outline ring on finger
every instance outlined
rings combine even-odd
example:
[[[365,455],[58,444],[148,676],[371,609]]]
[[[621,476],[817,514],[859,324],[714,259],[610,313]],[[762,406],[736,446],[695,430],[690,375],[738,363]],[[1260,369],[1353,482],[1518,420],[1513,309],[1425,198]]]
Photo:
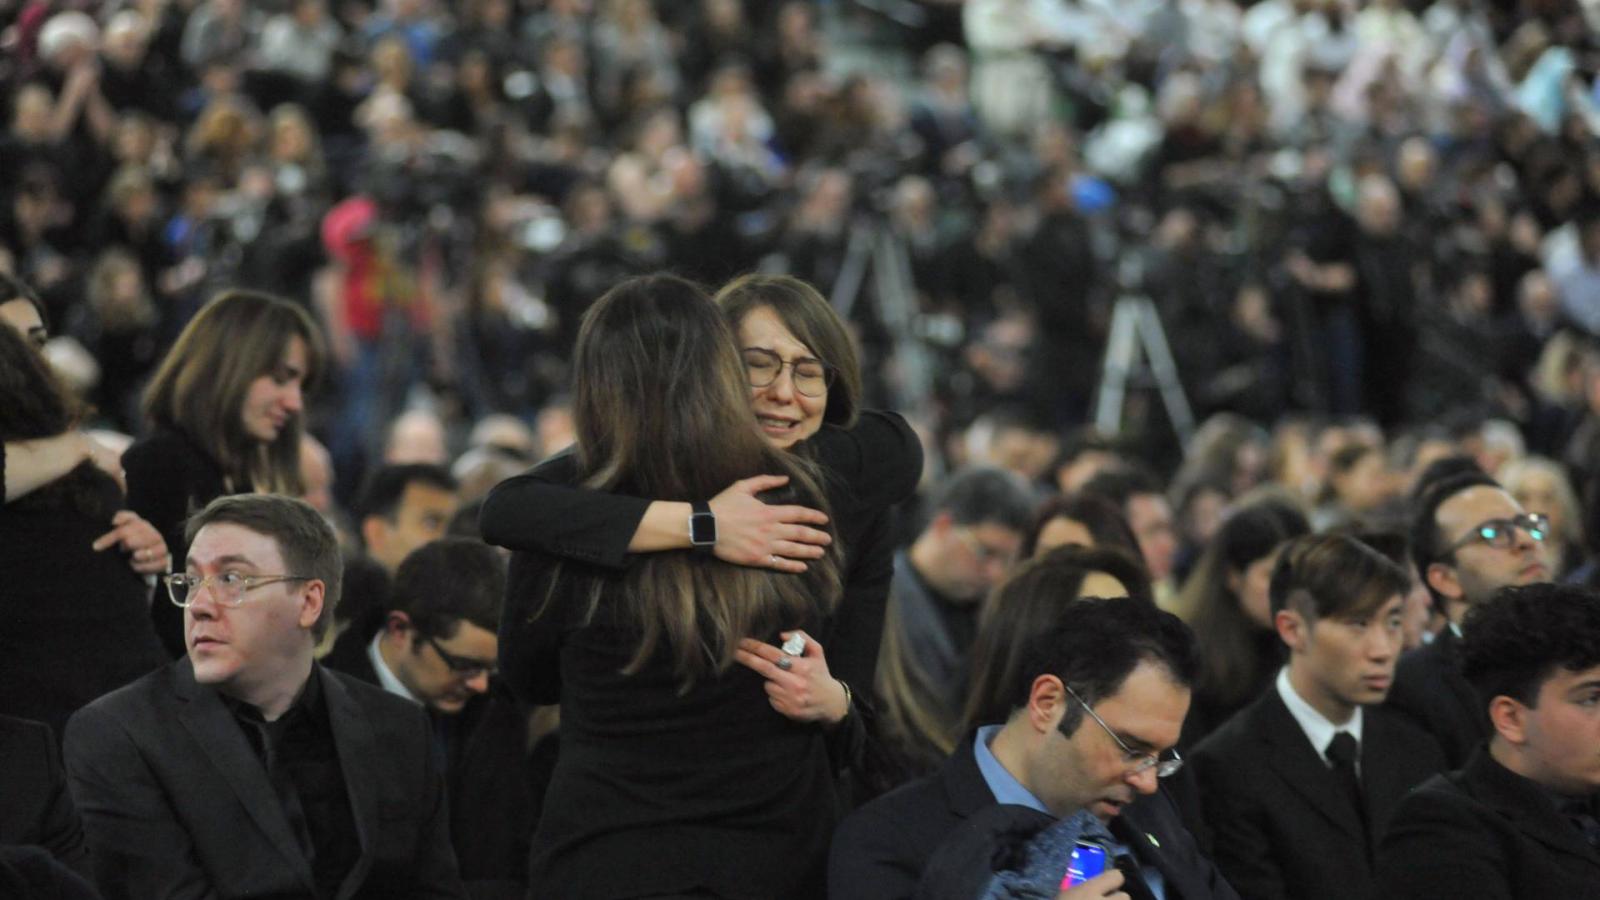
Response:
[[[789,655],[785,654],[778,659],[775,664],[780,670],[789,671],[792,667],[792,659]]]

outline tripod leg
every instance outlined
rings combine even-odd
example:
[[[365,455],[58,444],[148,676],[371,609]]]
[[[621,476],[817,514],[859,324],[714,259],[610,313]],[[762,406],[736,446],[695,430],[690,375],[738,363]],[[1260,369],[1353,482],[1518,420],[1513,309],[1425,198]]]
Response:
[[[1183,445],[1187,446],[1194,429],[1193,414],[1185,396],[1176,366],[1154,303],[1147,297],[1136,299],[1141,340],[1146,357],[1150,362],[1152,373],[1161,392],[1167,413]]]
[[[846,255],[839,276],[832,289],[829,300],[842,319],[848,321],[859,296],[866,274],[875,241],[874,229],[865,223],[858,223],[851,226]]]
[[[1094,420],[1096,429],[1107,436],[1120,432],[1127,382],[1135,361],[1137,349],[1133,308],[1129,304],[1129,298],[1120,298],[1114,305],[1103,366],[1100,388],[1096,402]]]

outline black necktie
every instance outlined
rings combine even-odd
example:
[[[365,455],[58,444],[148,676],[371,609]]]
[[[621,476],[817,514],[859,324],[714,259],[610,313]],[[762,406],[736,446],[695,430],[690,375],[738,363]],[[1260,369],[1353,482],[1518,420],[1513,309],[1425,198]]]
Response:
[[[1338,732],[1329,743],[1325,752],[1326,757],[1332,764],[1332,770],[1353,805],[1364,826],[1366,821],[1365,803],[1356,766],[1356,762],[1359,756],[1359,746],[1355,738],[1349,732]]]

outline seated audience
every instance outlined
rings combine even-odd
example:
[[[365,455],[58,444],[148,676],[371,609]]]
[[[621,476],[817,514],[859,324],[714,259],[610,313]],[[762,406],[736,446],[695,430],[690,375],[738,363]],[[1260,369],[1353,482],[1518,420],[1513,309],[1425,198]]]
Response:
[[[341,568],[336,536],[323,519],[305,502],[272,495],[243,495],[216,499],[188,522],[186,572],[166,578],[171,600],[182,608],[187,656],[81,709],[69,722],[65,739],[66,767],[85,830],[98,888],[109,898],[216,896],[464,897],[449,839],[444,788],[425,714],[414,704],[315,664],[312,651],[338,600]]]
[[[1100,472],[1081,487],[1079,494],[1107,499],[1120,509],[1138,542],[1158,600],[1167,609],[1175,594],[1172,578],[1178,547],[1173,510],[1153,475],[1142,469],[1122,469]]]
[[[378,618],[385,612],[392,579],[401,562],[414,550],[445,535],[448,523],[456,508],[456,481],[445,467],[431,464],[387,464],[373,471],[363,485],[355,505],[355,523],[364,553],[350,555],[345,559],[344,588],[335,628],[341,632],[352,625],[369,636],[378,626]]]
[[[1282,548],[1272,575],[1270,593],[1273,622],[1290,655],[1274,686],[1198,746],[1193,755],[1204,815],[1212,831],[1216,863],[1245,900],[1311,900],[1379,897],[1371,858],[1378,839],[1404,793],[1445,766],[1440,751],[1430,736],[1379,706],[1389,688],[1401,645],[1401,609],[1409,584],[1402,569],[1373,550],[1344,535],[1298,537]]]
[[[951,878],[945,867],[953,859],[978,859],[981,870],[955,873],[983,884],[990,878],[991,845],[1022,839],[1085,811],[1094,818],[1129,873],[1128,890],[1189,900],[1237,897],[1182,827],[1177,808],[1161,788],[1160,777],[1177,771],[1180,761],[1171,751],[1179,736],[1196,664],[1193,636],[1182,622],[1144,600],[1094,599],[1057,604],[1058,613],[1047,629],[1027,639],[1016,679],[1009,687],[1012,707],[1004,723],[990,723],[966,736],[937,772],[873,801],[846,818],[834,837],[829,874],[830,898],[902,898],[917,895],[920,888],[943,891]],[[1030,896],[1054,896],[1068,860],[1060,854],[1038,875],[1044,880]],[[1060,586],[1038,578],[1031,606],[1046,606]],[[1105,880],[1083,896],[1122,896]],[[984,848],[974,853],[967,848],[972,840]]]
[[[1600,897],[1600,715],[1600,594],[1577,586],[1536,584],[1506,589],[1467,612],[1460,646],[1466,677],[1482,699],[1493,729],[1486,745],[1476,747],[1463,768],[1428,780],[1401,803],[1379,848],[1378,863],[1385,899],[1409,900]]]
[[[322,662],[326,666],[423,705],[429,712],[436,745],[443,745],[452,837],[462,876],[476,895],[489,887],[475,882],[498,882],[497,888],[526,882],[529,842],[543,796],[530,785],[527,752],[527,715],[497,680],[498,628],[505,591],[505,560],[499,552],[477,540],[446,538],[422,545],[400,563],[382,621],[370,630],[347,630]]]
[[[995,468],[972,468],[951,475],[930,503],[927,523],[908,548],[895,556],[876,682],[886,742],[906,770],[905,777],[888,779],[897,784],[930,770],[953,749],[950,736],[957,727],[968,685],[971,646],[976,636],[983,598],[1005,578],[1016,557],[1033,508],[1029,488],[1015,476]]]
[[[1283,665],[1283,646],[1273,625],[1269,594],[1270,578],[1282,544],[1310,531],[1306,517],[1289,503],[1274,499],[1264,499],[1235,509],[1203,551],[1179,595],[1178,606],[1187,611],[1200,648],[1201,667],[1184,733],[1183,747],[1191,747],[1266,691]]]
[[[1091,547],[1112,546],[1136,556],[1140,555],[1139,545],[1120,510],[1106,499],[1090,496],[1056,496],[1044,502],[1035,514],[1032,526],[1024,539],[1020,557],[1029,558],[1059,546],[1076,544]]]
[[[1467,471],[1432,481],[1417,500],[1411,526],[1411,551],[1416,568],[1449,622],[1431,643],[1404,655],[1396,671],[1388,705],[1434,736],[1451,767],[1460,767],[1490,731],[1485,711],[1459,670],[1460,624],[1466,612],[1502,587],[1551,580],[1547,553],[1548,523],[1541,517],[1530,517],[1509,493],[1481,471]]]

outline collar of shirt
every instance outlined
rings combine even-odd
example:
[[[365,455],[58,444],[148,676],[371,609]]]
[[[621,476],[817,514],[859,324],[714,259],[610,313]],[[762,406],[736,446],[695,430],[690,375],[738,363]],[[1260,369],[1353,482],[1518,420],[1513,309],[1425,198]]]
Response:
[[[1362,738],[1363,709],[1358,705],[1350,720],[1342,725],[1333,724],[1299,695],[1291,684],[1287,666],[1280,670],[1276,683],[1276,689],[1290,713],[1299,725],[1314,749],[1327,765],[1332,765],[1325,757],[1327,746],[1337,732],[1349,732],[1359,744]]]
[[[991,725],[979,728],[974,743],[974,752],[980,773],[994,796],[997,803],[1021,805],[1049,815],[1055,815],[1010,773],[993,754],[989,745],[1003,726]]]
[[[413,695],[409,690],[388,667],[380,651],[380,645],[384,632],[380,629],[369,644],[367,652],[381,687],[390,693],[421,703],[420,699]]]

